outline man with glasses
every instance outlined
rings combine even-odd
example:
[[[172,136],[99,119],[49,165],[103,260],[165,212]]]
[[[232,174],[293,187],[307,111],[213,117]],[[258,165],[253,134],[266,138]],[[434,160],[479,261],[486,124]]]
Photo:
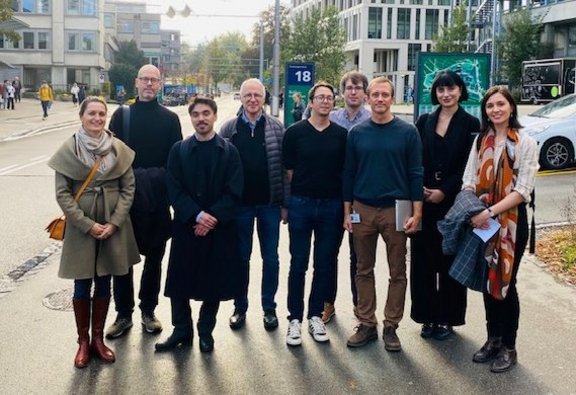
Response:
[[[318,82],[310,89],[309,98],[311,117],[296,123],[289,127],[286,132],[283,145],[283,163],[288,172],[291,189],[288,217],[291,259],[288,283],[288,294],[289,326],[286,339],[287,344],[291,346],[301,346],[301,324],[303,319],[305,279],[309,261],[312,237],[314,234],[313,276],[307,311],[308,329],[315,341],[320,342],[330,341],[321,317],[324,302],[331,287],[333,267],[336,261],[343,234],[342,224],[342,183],[341,178],[344,162],[347,130],[337,124],[330,121],[329,116],[334,104],[334,87],[324,82]]]
[[[396,332],[399,323],[403,316],[407,283],[406,270],[406,247],[407,235],[415,233],[422,217],[423,185],[422,147],[419,135],[414,126],[394,116],[390,108],[395,98],[392,82],[382,76],[370,81],[367,91],[369,104],[372,111],[371,119],[353,128],[348,135],[343,181],[344,201],[344,228],[353,234],[354,245],[357,256],[357,272],[355,277],[358,296],[356,314],[361,324],[347,342],[348,347],[360,347],[377,338],[376,301],[374,270],[378,235],[382,237],[386,245],[387,257],[390,276],[386,303],[383,335],[386,351],[401,351],[401,344]],[[395,208],[396,199],[412,201],[412,215],[404,222],[403,231],[396,231]]]
[[[133,164],[136,181],[136,195],[131,210],[131,217],[140,252],[145,258],[140,285],[139,298],[143,330],[149,333],[158,333],[163,329],[154,312],[158,302],[161,279],[161,262],[163,258],[167,241],[170,237],[171,219],[165,181],[165,170],[170,149],[178,141],[182,140],[181,126],[178,115],[157,103],[157,94],[162,87],[160,70],[152,65],[145,65],[140,68],[135,83],[138,95],[135,102],[128,107],[121,106],[114,112],[108,128],[137,153]],[[133,326],[132,315],[135,304],[134,299],[133,272],[131,268],[127,275],[114,277],[114,297],[117,314],[117,318],[107,331],[106,338],[117,338],[123,335]]]
[[[330,114],[330,120],[344,127],[349,131],[356,125],[370,118],[371,115],[369,110],[365,108],[366,100],[366,91],[368,84],[367,77],[362,73],[355,71],[351,71],[344,74],[340,82],[340,92],[344,99],[345,107],[340,109],[333,110]],[[333,285],[329,291],[328,296],[324,304],[324,309],[322,315],[322,320],[327,324],[335,314],[335,309],[334,304],[337,292],[337,262],[334,267],[333,278]],[[356,267],[357,259],[354,251],[352,234],[349,234],[350,262],[350,269],[351,287],[354,310],[356,313],[357,297],[357,293],[355,283]]]
[[[287,221],[287,192],[288,182],[281,162],[284,128],[278,119],[268,115],[263,110],[265,95],[265,87],[258,79],[252,78],[243,82],[240,89],[242,106],[237,117],[227,122],[221,127],[220,135],[230,141],[239,151],[244,173],[244,186],[241,205],[236,219],[239,236],[240,259],[242,264],[241,279],[241,289],[234,302],[235,310],[228,323],[233,330],[244,327],[248,305],[248,293],[250,258],[252,250],[254,223],[256,219],[262,261],[261,303],[263,311],[263,322],[266,330],[272,330],[278,327],[275,297],[278,287],[279,263],[278,252],[280,220]]]

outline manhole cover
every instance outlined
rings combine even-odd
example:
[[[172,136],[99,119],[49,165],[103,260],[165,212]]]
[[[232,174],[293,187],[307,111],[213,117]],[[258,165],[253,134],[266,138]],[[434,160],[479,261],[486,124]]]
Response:
[[[73,311],[72,301],[73,293],[73,288],[71,287],[54,292],[46,296],[43,300],[43,305],[48,308],[53,310],[66,311]]]

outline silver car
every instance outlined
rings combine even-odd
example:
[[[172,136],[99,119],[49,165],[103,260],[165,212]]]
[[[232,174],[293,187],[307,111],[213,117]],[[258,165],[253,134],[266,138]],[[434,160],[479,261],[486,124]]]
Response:
[[[537,142],[539,147],[539,160],[541,167],[549,169],[560,169],[569,165],[575,161],[576,133],[576,94],[570,94],[547,104],[531,114],[519,118],[520,123],[525,127],[524,131],[534,138]]]

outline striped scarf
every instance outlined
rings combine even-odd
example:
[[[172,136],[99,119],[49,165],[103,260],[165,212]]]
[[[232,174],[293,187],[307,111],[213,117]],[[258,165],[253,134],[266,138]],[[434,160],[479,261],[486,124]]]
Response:
[[[479,151],[480,165],[478,171],[478,183],[476,187],[476,192],[479,199],[489,206],[495,204],[511,193],[516,182],[517,172],[514,168],[515,148],[519,140],[519,132],[514,129],[509,129],[506,140],[506,147],[502,151],[495,171],[494,167],[495,139],[495,132],[491,129],[482,140]],[[514,207],[498,215],[498,220],[501,226],[499,230],[488,242],[484,256],[488,265],[487,292],[497,300],[502,300],[506,297],[514,268],[514,259],[516,239],[516,227],[518,216],[518,209]]]

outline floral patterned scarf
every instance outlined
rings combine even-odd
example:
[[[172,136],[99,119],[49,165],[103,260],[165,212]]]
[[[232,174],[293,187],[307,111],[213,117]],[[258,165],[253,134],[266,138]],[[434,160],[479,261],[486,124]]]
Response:
[[[495,139],[495,133],[492,129],[487,133],[481,142],[479,153],[480,166],[478,172],[478,183],[476,187],[476,193],[480,200],[488,205],[492,205],[500,201],[506,196],[511,193],[516,182],[518,169],[514,169],[515,148],[519,140],[519,132],[514,129],[509,129],[506,140],[506,147],[502,151],[495,171],[494,167]],[[517,208],[515,207],[498,215],[498,220],[501,226],[498,232],[489,240],[484,256],[488,265],[487,292],[496,299],[502,300],[506,297],[514,268],[514,259],[516,239],[516,227],[518,216]]]

